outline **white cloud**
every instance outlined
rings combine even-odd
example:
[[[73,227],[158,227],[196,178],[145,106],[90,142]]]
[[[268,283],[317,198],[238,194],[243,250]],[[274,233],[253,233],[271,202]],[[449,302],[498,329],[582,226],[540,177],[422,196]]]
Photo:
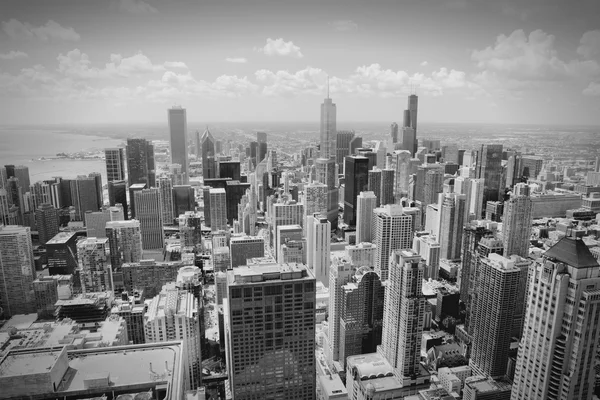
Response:
[[[323,70],[316,68],[308,67],[293,73],[283,70],[273,72],[269,70],[263,69],[256,71],[255,76],[256,80],[264,85],[262,93],[268,96],[295,96],[301,94],[315,94],[324,93],[324,87],[326,79],[326,75]]]
[[[600,83],[595,82],[591,82],[583,91],[582,93],[585,95],[590,96],[600,96]]]
[[[242,57],[229,57],[225,59],[226,62],[235,63],[247,63],[248,60],[246,58]]]
[[[65,75],[74,78],[86,79],[93,78],[126,77],[148,73],[164,71],[163,65],[154,65],[149,58],[140,52],[130,57],[123,57],[119,54],[111,54],[110,61],[102,68],[92,67],[89,57],[86,53],[82,53],[79,49],[75,49],[64,55],[62,53],[56,58],[59,62],[58,70]]]
[[[286,42],[281,38],[275,39],[268,38],[264,47],[256,49],[258,51],[270,56],[274,55],[285,56],[289,56],[295,58],[303,58],[303,54],[301,52],[300,47],[294,45],[292,41]]]
[[[119,6],[120,10],[133,14],[139,15],[142,14],[153,14],[158,13],[157,9],[148,3],[142,0],[120,0]]]
[[[424,61],[420,63],[420,66],[427,66],[428,64],[428,62],[426,61]]]
[[[166,68],[175,68],[188,69],[188,66],[183,62],[176,61],[172,62],[167,61],[167,62],[163,63]]]
[[[21,58],[27,58],[28,56],[25,52],[19,51],[11,51],[7,53],[0,53],[0,59],[5,60],[13,60]]]
[[[577,53],[587,59],[595,58],[593,57],[600,55],[600,30],[591,31],[585,32],[580,41],[580,45],[577,50]]]
[[[39,27],[35,27],[28,23],[23,23],[15,19],[11,19],[8,21],[2,21],[2,30],[13,39],[22,38],[36,38],[43,41],[49,41],[50,39],[54,39],[66,41],[76,41],[80,40],[80,36],[72,27],[64,27],[52,20],[49,20],[46,24]]]
[[[336,20],[331,22],[330,23],[330,24],[333,28],[335,31],[342,32],[354,31],[358,30],[358,24],[355,22],[351,20]]]

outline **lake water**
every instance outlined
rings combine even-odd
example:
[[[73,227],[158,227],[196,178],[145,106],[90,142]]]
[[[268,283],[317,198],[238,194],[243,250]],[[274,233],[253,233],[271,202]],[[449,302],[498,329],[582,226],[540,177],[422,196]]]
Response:
[[[65,178],[70,178],[80,175],[86,175],[92,172],[100,172],[103,177],[103,183],[106,183],[106,168],[103,160],[70,160],[66,159],[38,160],[43,157],[54,157],[58,153],[73,153],[83,151],[90,151],[103,150],[104,148],[122,146],[124,140],[107,137],[70,133],[66,131],[48,129],[4,128],[0,127],[0,165],[14,164],[28,166],[32,183],[58,176]]]

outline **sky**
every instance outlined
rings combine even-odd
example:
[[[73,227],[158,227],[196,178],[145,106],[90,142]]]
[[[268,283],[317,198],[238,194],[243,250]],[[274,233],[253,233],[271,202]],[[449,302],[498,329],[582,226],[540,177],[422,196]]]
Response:
[[[337,105],[338,121],[401,121],[409,92],[419,95],[419,122],[600,125],[600,1],[596,0],[239,0],[1,0],[0,5],[0,124],[134,123],[167,121],[167,108],[179,104],[187,109],[188,121],[318,121],[329,78],[330,96]]]

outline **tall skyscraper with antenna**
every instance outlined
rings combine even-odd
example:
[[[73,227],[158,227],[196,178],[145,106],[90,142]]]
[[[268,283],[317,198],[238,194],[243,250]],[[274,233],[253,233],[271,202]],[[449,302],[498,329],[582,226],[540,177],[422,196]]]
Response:
[[[412,152],[413,157],[416,153],[418,148],[417,133],[417,126],[418,104],[418,96],[414,92],[414,88],[411,87],[411,93],[408,97],[408,102],[407,109],[404,113],[404,120],[403,122],[404,128],[408,128],[412,129],[412,133],[413,137],[412,143],[413,147]]]
[[[336,129],[336,107],[329,95],[329,80],[328,78],[327,89],[327,97],[321,105],[320,138],[320,157],[315,161],[316,177],[317,181],[327,185],[328,189],[327,201],[328,207],[327,217],[331,225],[332,232],[337,229],[338,215],[338,190],[336,186],[336,155],[337,151],[336,142],[336,138],[337,134]]]

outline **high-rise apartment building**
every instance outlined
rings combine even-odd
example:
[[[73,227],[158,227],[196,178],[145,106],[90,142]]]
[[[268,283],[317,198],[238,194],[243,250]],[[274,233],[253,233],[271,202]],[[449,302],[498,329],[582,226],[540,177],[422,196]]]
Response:
[[[36,306],[33,287],[33,282],[36,278],[30,228],[19,226],[9,225],[0,227],[0,305],[6,318],[19,314],[27,314],[36,312]]]
[[[247,264],[247,259],[258,257],[264,257],[265,242],[264,238],[255,236],[245,236],[243,237],[232,237],[230,241],[230,256],[231,268],[235,268]]]
[[[409,190],[409,179],[411,172],[411,164],[410,166],[411,155],[409,151],[403,150],[397,150],[392,153],[391,166],[394,172],[394,183],[393,190],[394,200],[396,204],[400,204],[401,198],[408,196]]]
[[[511,400],[528,399],[591,399],[594,388],[595,374],[594,368],[599,339],[598,321],[600,317],[600,267],[583,241],[576,236],[576,232],[570,233],[544,253],[530,268],[530,273],[523,334],[519,347],[511,396]]]
[[[78,269],[81,282],[81,288],[83,293],[96,292],[113,291],[114,287],[109,252],[110,247],[108,238],[102,238],[88,237],[77,242],[77,247]]]
[[[140,222],[137,220],[129,220],[127,221],[112,221],[106,223],[106,236],[109,240],[110,256],[111,265],[113,270],[117,269],[124,263],[139,262],[143,257],[142,240]]]
[[[127,140],[126,152],[128,175],[128,185],[130,186],[136,184],[145,184],[149,187],[153,187],[156,185],[155,178],[156,176],[155,171],[154,148],[151,142],[144,139],[133,139],[131,138]]]
[[[202,318],[198,311],[198,302],[190,292],[167,287],[152,299],[144,316],[144,330],[146,343],[179,340],[183,341],[187,357],[187,361],[188,373],[188,385],[187,390],[194,390],[200,387],[202,374],[201,359],[200,323],[198,318]]]
[[[521,269],[515,266],[513,261],[498,254],[491,253],[488,257],[482,257],[478,266],[480,270],[476,284],[478,293],[471,317],[470,322],[473,326],[472,347],[470,365],[474,373],[497,378],[505,376],[510,346],[512,328],[522,273]]]
[[[227,272],[227,283],[228,297],[224,299],[225,343],[230,390],[235,400],[277,398],[311,400],[315,399],[316,386],[315,381],[315,315],[316,289],[315,278],[304,265],[257,264],[257,265],[239,267]],[[249,304],[254,304],[251,314],[247,314]]]
[[[331,225],[328,219],[318,214],[307,217],[307,234],[306,238],[307,246],[307,265],[311,270],[316,279],[328,287],[329,283],[330,254],[331,236]]]
[[[304,186],[304,195],[302,201],[304,205],[304,211],[306,216],[311,216],[316,213],[327,215],[328,208],[327,199],[328,190],[327,185],[316,182],[312,183]]]
[[[39,243],[43,245],[53,237],[59,232],[59,222],[58,211],[52,205],[47,203],[43,203],[37,208],[36,213],[36,220],[37,228],[39,236]]]
[[[157,183],[159,192],[160,210],[161,216],[163,223],[168,225],[172,224],[174,220],[176,215],[174,211],[173,198],[174,197],[172,191],[173,187],[171,179],[165,176],[157,178]]]
[[[188,169],[189,165],[188,161],[187,134],[187,126],[186,109],[179,106],[174,106],[170,109],[168,109],[168,120],[170,136],[170,142],[171,164],[180,164],[182,172],[184,176],[185,183],[187,183],[188,175]]]
[[[107,175],[107,182],[109,182],[125,180],[125,152],[123,148],[105,148],[105,159]]]
[[[215,162],[215,140],[210,132],[207,127],[203,133],[200,139],[200,147],[197,151],[197,158],[201,158],[202,162],[203,179],[211,179],[216,177]]]
[[[466,196],[453,193],[446,193],[444,197],[441,208],[440,215],[440,233],[439,237],[440,247],[440,257],[449,260],[458,260],[461,258],[462,238],[464,223],[464,214],[466,210]]]
[[[77,252],[76,243],[78,238],[76,232],[60,232],[46,243],[46,254],[48,262],[48,270],[50,275],[74,275],[77,267]],[[75,282],[75,286],[79,286],[79,282]]]
[[[214,233],[214,231],[223,230],[227,229],[227,219],[226,198],[226,194],[225,189],[221,188],[215,189],[209,189],[210,205],[210,223],[211,229]]]
[[[96,179],[93,177],[79,176],[74,180],[70,180],[71,197],[75,211],[73,218],[78,221],[84,221],[86,212],[90,211],[94,212],[100,210],[100,205],[98,202],[98,191]]]
[[[142,246],[144,250],[157,249],[162,249],[164,245],[164,237],[163,224],[160,206],[159,193],[159,189],[155,188],[150,188],[135,192],[135,214],[140,223],[140,227],[142,238]]]
[[[480,179],[484,179],[483,205],[490,201],[496,201],[500,200],[500,189],[502,165],[501,165],[503,149],[503,145],[499,144],[483,144],[478,156],[476,168],[476,178]]]
[[[377,206],[377,196],[371,191],[364,192],[361,192],[357,197],[357,207],[356,230],[356,243],[372,242],[373,238],[373,211]]]
[[[381,171],[381,190],[378,199],[381,206],[394,203],[395,177],[396,171],[391,169],[386,168]]]
[[[503,235],[504,247],[504,255],[509,256],[514,254],[525,258],[529,256],[529,251],[532,221],[532,201],[530,195],[530,189],[528,185],[523,183],[519,183],[514,186],[513,192],[509,199],[504,203]]]
[[[423,202],[424,206],[436,203],[438,199],[438,195],[442,193],[443,189],[444,171],[439,168],[433,169],[427,171],[424,178],[423,197]]]
[[[173,215],[177,216],[189,211],[195,211],[196,202],[195,199],[195,189],[190,185],[177,185],[172,188],[173,207],[175,214]]]
[[[86,212],[84,217],[85,219],[86,233],[87,237],[106,238],[106,223],[112,221],[124,221],[124,212],[122,207],[106,207],[99,211],[95,212]]]
[[[345,160],[345,181],[344,204],[344,222],[350,226],[356,226],[356,204],[359,193],[368,190],[368,158],[363,156],[347,156]]]
[[[412,217],[404,213],[401,205],[386,205],[373,211],[373,243],[376,247],[375,260],[375,270],[383,281],[387,280],[389,275],[389,258],[392,251],[403,249],[410,249],[412,246]]]

